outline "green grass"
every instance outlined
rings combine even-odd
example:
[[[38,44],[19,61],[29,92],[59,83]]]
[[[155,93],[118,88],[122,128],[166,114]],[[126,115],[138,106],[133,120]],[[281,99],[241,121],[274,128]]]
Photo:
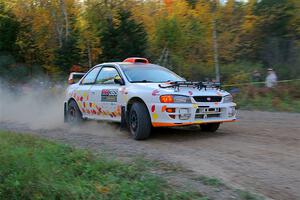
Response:
[[[241,200],[264,200],[264,198],[259,196],[255,194],[253,194],[247,191],[239,190],[237,191]]]
[[[96,156],[88,151],[75,149],[66,145],[58,144],[31,136],[0,131],[0,199],[91,199],[155,199],[206,199],[208,198],[198,193],[192,193],[189,191],[178,191],[178,188],[174,188],[167,184],[165,180],[150,173],[144,163],[140,161],[127,164],[99,155]]]
[[[218,188],[222,186],[226,186],[220,179],[213,177],[201,176],[196,178],[195,179],[195,180],[200,181],[205,185],[206,185]],[[240,200],[265,200],[263,199],[265,198],[260,196],[247,191],[241,190],[236,190],[236,192],[238,195]]]
[[[219,179],[212,177],[202,176],[197,178],[194,180],[201,181],[203,184],[215,187],[218,187],[224,185],[222,181]]]
[[[239,108],[243,109],[252,110],[273,111],[296,112],[300,112],[300,94],[299,89],[300,85],[288,85],[286,86],[282,85],[272,89],[268,89],[263,87],[253,87],[255,86],[241,87],[240,92],[234,96],[234,100],[237,104]],[[231,88],[226,88],[229,89]]]
[[[270,95],[263,97],[257,96],[253,98],[243,98],[237,97],[236,100],[237,103],[240,108],[250,110],[274,111],[293,112],[300,112],[300,100],[294,100],[286,98],[287,99],[280,99]]]

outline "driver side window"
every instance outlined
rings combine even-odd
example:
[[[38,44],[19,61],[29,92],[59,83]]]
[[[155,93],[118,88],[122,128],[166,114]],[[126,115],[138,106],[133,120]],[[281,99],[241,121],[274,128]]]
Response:
[[[101,67],[98,67],[89,72],[86,76],[82,81],[81,84],[94,84],[95,82],[95,80],[99,72],[100,68]]]
[[[115,84],[114,80],[116,76],[119,76],[119,74],[117,70],[115,68],[111,67],[103,67],[100,72],[97,78],[96,83],[97,84]]]

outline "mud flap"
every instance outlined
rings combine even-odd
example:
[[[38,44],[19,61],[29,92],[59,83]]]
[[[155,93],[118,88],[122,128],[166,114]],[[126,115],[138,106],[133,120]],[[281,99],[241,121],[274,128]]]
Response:
[[[68,122],[67,113],[67,104],[65,101],[64,106],[64,123],[67,123]]]
[[[121,120],[120,129],[123,130],[127,129],[127,125],[126,114],[125,106],[122,106],[121,109]]]

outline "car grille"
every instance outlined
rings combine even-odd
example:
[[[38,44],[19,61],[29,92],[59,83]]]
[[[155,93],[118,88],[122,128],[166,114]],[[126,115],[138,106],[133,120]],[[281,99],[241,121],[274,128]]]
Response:
[[[222,101],[222,97],[220,96],[195,96],[192,98],[194,98],[196,102],[220,102]]]

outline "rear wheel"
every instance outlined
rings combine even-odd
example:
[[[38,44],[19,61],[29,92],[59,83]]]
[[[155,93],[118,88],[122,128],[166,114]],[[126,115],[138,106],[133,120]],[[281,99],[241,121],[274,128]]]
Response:
[[[201,124],[200,126],[202,131],[211,132],[216,132],[218,129],[220,125],[220,123],[209,123],[207,124]]]
[[[69,102],[68,106],[67,119],[68,123],[73,124],[77,124],[83,121],[81,112],[80,111],[76,102],[72,100],[72,101]]]
[[[140,102],[135,102],[131,107],[129,114],[129,118],[128,120],[130,131],[133,136],[135,140],[143,140],[147,139],[150,135],[151,131],[151,121],[147,107],[142,103]]]

